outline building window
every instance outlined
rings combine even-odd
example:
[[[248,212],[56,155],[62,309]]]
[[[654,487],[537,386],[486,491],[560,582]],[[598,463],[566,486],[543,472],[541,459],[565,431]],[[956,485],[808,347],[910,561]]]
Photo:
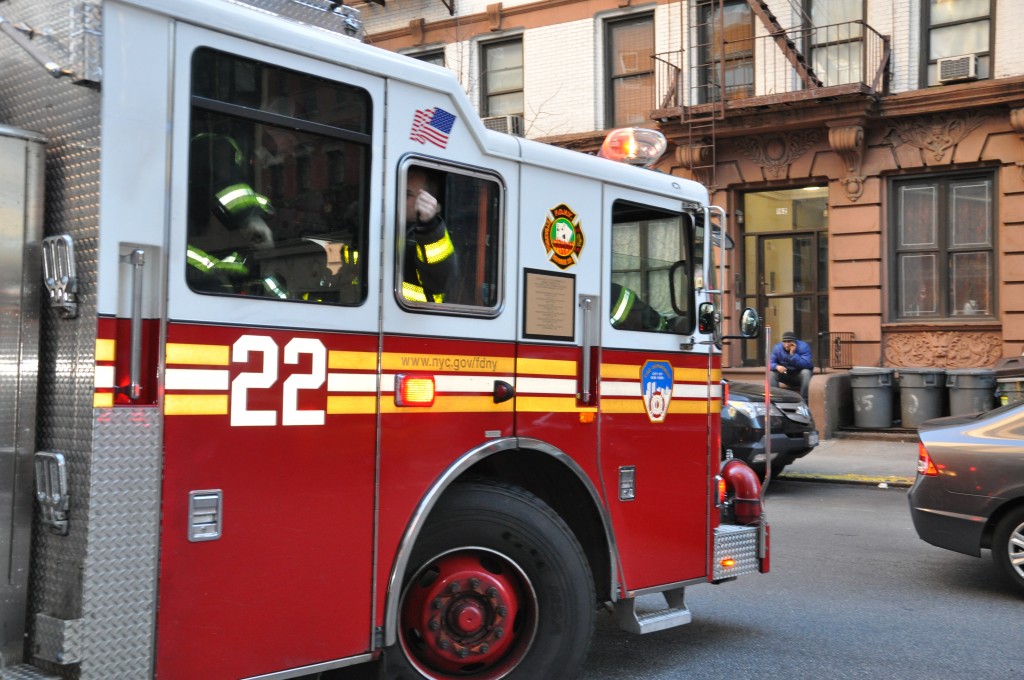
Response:
[[[607,79],[607,103],[606,118],[609,127],[642,125],[648,122],[650,112],[654,106],[654,20],[651,14],[607,21],[605,43],[607,47],[606,71]]]
[[[922,52],[925,68],[925,81],[928,86],[939,84],[938,59],[966,55],[976,55],[976,74],[977,78],[989,78],[991,73],[991,53],[990,48],[992,40],[991,0],[925,0],[923,9],[926,45]]]
[[[709,2],[699,5],[695,40],[699,62],[696,83],[698,91],[693,101],[704,103],[750,97],[754,95],[754,22],[751,8],[745,0],[727,0],[723,3]]]
[[[445,66],[445,54],[443,49],[438,49],[425,52],[411,53],[408,56],[424,62],[443,67]]]
[[[847,0],[806,0],[805,11],[810,21],[808,50],[810,55],[812,68],[826,86],[830,86],[860,82],[863,80],[862,67],[864,43],[863,27],[864,9],[862,1],[851,2]]]
[[[894,257],[895,315],[897,320],[946,319],[974,315],[992,317],[995,312],[994,300],[995,262],[994,237],[994,182],[990,173],[948,177],[901,180],[893,183],[894,208]]]
[[[481,62],[483,66],[482,81],[483,90],[481,112],[484,116],[520,115],[524,114],[523,57],[523,47],[521,38],[483,43]]]

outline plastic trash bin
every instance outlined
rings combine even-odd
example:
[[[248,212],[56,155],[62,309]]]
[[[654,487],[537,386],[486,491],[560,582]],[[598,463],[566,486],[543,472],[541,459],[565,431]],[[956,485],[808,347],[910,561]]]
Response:
[[[862,367],[853,367],[849,373],[853,393],[854,415],[854,423],[857,428],[876,429],[892,428],[893,423],[893,368]]]
[[[905,428],[917,428],[923,421],[943,416],[946,391],[945,370],[933,368],[900,368],[899,373],[901,425]]]
[[[1024,400],[1024,355],[1018,356],[1005,357],[997,363],[994,370],[996,379],[996,396],[1000,406]]]
[[[1024,377],[1018,378],[1001,378],[997,380],[995,394],[1000,405],[1006,405],[1024,400]]]
[[[996,380],[995,371],[991,369],[977,368],[979,369],[951,369],[946,371],[946,385],[948,389],[949,409],[950,415],[958,415],[991,410],[995,404]]]

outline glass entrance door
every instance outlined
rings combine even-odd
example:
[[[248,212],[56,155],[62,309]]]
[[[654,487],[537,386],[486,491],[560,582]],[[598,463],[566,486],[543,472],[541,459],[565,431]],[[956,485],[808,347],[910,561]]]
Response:
[[[748,193],[743,197],[744,261],[742,276],[737,282],[737,288],[743,291],[741,305],[753,305],[763,313],[766,326],[771,326],[773,343],[778,342],[783,332],[792,331],[801,339],[809,343],[816,354],[819,334],[828,332],[828,271],[827,187],[806,187],[804,188]],[[763,365],[766,359],[763,340],[743,342],[743,365]]]
[[[761,308],[764,312],[765,324],[773,328],[773,340],[779,340],[784,332],[792,330],[800,338],[815,348],[819,330],[827,328],[827,310],[818,284],[819,252],[823,255],[824,247],[819,248],[818,241],[824,242],[824,234],[812,233],[782,236],[764,236],[758,238],[758,265],[759,271]]]

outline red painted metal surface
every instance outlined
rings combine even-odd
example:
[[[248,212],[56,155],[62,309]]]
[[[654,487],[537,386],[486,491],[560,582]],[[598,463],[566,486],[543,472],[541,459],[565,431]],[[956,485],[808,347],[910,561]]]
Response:
[[[269,387],[250,387],[244,394],[246,408],[276,414],[277,426],[232,426],[229,414],[173,415],[174,397],[227,398],[239,388],[239,376],[260,374],[269,362],[266,354],[250,352],[246,361],[228,361],[226,365],[168,363],[170,368],[227,371],[227,383],[219,390],[170,389],[176,383],[169,377],[167,390],[156,672],[160,678],[241,677],[362,653],[370,649],[373,504],[376,426],[374,413],[326,413],[323,426],[283,426],[283,405],[291,393],[299,410],[328,409],[326,388],[290,391],[284,385],[292,376],[312,374],[311,357],[299,355],[295,364],[286,363],[284,352],[277,358],[278,379]],[[258,335],[280,349],[296,338],[313,338],[330,350],[376,353],[376,338],[287,331],[252,330],[171,323],[168,329],[169,346],[210,348],[215,361],[246,335]],[[218,488],[223,494],[223,536],[216,541],[188,541],[188,492]]]

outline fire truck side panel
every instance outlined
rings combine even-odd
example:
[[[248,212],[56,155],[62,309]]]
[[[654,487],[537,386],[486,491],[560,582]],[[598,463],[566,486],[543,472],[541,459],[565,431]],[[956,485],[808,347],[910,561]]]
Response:
[[[38,521],[34,523],[27,625],[29,640],[39,640],[35,612],[45,612],[56,618],[73,621],[97,614],[95,609],[83,613],[83,575],[102,571],[111,548],[126,541],[133,530],[106,537],[113,540],[98,541],[89,535],[98,508],[115,509],[120,498],[91,499],[90,486],[93,473],[105,462],[124,471],[110,449],[94,455],[92,398],[94,378],[91,368],[95,349],[97,241],[99,219],[100,125],[100,95],[95,91],[53,79],[16,44],[4,36],[0,42],[0,122],[47,135],[45,234],[69,233],[76,241],[79,278],[78,317],[65,320],[54,312],[44,313],[40,320],[39,368],[36,450],[63,452],[67,462],[69,493],[74,500],[68,534],[51,533]],[[67,2],[33,2],[21,0],[4,3],[4,17],[16,16],[31,25],[54,27],[49,37],[57,44],[69,44],[71,27]],[[152,555],[142,551],[140,560],[152,566]],[[125,655],[115,655],[115,663],[125,662]],[[156,497],[148,497],[146,501],[155,509]],[[133,666],[148,673],[148,665]],[[141,564],[132,560],[129,569]],[[93,558],[86,564],[87,550]]]
[[[468,451],[513,435],[514,400],[498,401],[494,398],[496,383],[515,386],[514,351],[516,288],[507,280],[514,270],[519,236],[514,227],[519,197],[515,140],[483,130],[476,112],[440,88],[432,78],[411,77],[404,69],[394,69],[388,80],[387,159],[382,235],[383,250],[380,475],[377,622],[384,624],[386,598],[400,596],[383,588],[393,577],[401,542],[408,539],[412,515],[445,470]],[[459,284],[446,287],[443,305],[411,299],[402,292],[409,271],[400,261],[406,240],[419,238],[407,224],[406,178],[412,166],[428,174],[426,189],[436,198],[453,247],[450,258],[457,262]],[[433,405],[397,405],[396,379],[403,374],[433,379],[436,391]],[[441,133],[423,128],[429,117],[438,117]],[[485,151],[480,142],[496,143]]]
[[[304,161],[314,167],[337,146],[345,163],[332,178],[346,172],[349,185],[365,187],[366,194],[354,196],[370,233],[378,233],[383,181],[384,84],[382,79],[191,26],[179,25],[176,31],[168,289],[167,372],[164,401],[166,423],[156,668],[165,677],[241,677],[328,661],[369,651],[372,646],[374,502],[376,463],[379,261],[376,239],[355,255],[364,261],[363,300],[352,305],[322,304],[261,296],[199,292],[186,263],[197,247],[214,253],[205,241],[188,238],[190,167],[199,120],[223,120],[198,108],[193,97],[199,63],[235,64],[240,73],[261,72],[254,85],[265,88],[249,106],[288,116],[304,116],[302,105],[321,111],[337,105],[334,97],[350,96],[369,106],[364,149],[288,130],[272,119],[249,128],[231,117],[234,143],[253,152],[254,189],[269,196],[276,211],[267,217],[278,250],[263,251],[261,276],[272,274],[295,295],[315,296],[329,276],[313,255],[291,256],[281,234],[300,233],[348,215],[330,188],[320,182],[328,172],[311,176],[308,188],[293,184]],[[222,514],[220,536],[210,541],[195,538],[195,495],[215,495]],[[288,87],[317,87],[314,102],[295,99],[287,89],[275,100],[269,81]],[[246,81],[232,81],[227,101],[249,101]],[[201,646],[215,634],[229,641],[202,655],[180,653]]]
[[[707,565],[706,530],[711,503],[707,481],[718,454],[709,447],[710,409],[717,413],[719,406],[706,387],[719,381],[711,371],[706,347],[690,345],[682,352],[680,346],[694,329],[695,310],[691,298],[679,296],[687,314],[666,320],[673,332],[655,334],[612,324],[617,299],[609,284],[612,280],[629,283],[664,308],[666,292],[656,286],[658,271],[681,259],[692,274],[698,254],[693,253],[690,215],[679,201],[662,200],[617,185],[606,188],[603,206],[609,222],[608,246],[601,250],[605,297],[602,305],[601,416],[601,472],[606,489],[620,488],[620,470],[633,468],[636,486],[630,499],[611,497],[609,503],[618,538],[626,589],[633,591],[706,576]],[[633,215],[633,206],[660,209],[653,221]],[[634,248],[646,242],[652,257],[639,264]]]

